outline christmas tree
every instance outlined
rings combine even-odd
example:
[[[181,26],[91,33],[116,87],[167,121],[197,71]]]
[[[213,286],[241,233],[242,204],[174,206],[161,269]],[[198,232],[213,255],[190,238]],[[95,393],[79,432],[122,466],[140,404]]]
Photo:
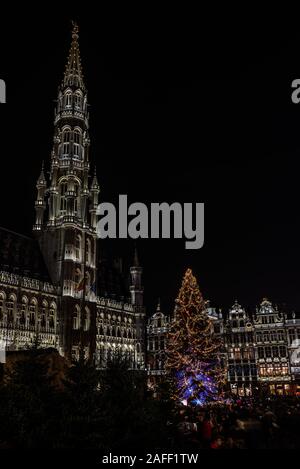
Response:
[[[168,336],[167,356],[166,367],[176,383],[175,397],[186,404],[202,405],[207,402],[218,398],[219,389],[223,376],[220,361],[220,352],[221,340],[214,335],[212,322],[208,316],[205,302],[202,296],[196,279],[189,268],[185,274],[176,303],[175,313]]]

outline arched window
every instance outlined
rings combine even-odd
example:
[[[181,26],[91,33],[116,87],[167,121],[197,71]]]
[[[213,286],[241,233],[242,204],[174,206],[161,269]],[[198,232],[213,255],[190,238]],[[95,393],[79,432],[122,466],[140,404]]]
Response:
[[[81,316],[80,312],[80,308],[77,304],[75,307],[75,310],[73,316],[73,330],[79,330],[80,326]]]
[[[42,303],[42,308],[41,312],[40,325],[42,329],[45,329],[47,324],[48,308],[48,303],[45,299]]]
[[[81,236],[78,234],[76,234],[75,239],[75,257],[77,261],[80,261],[81,259]]]
[[[80,130],[76,128],[74,131],[74,144],[73,151],[74,157],[79,158],[81,157],[81,149],[82,139],[82,135]]]
[[[9,297],[9,299],[7,302],[7,319],[8,323],[13,323],[15,318],[16,303],[16,299],[15,295],[11,294]]]
[[[88,307],[86,307],[85,310],[84,327],[84,331],[88,331],[90,328],[90,311]]]
[[[37,310],[37,302],[36,298],[33,298],[30,303],[29,310],[29,324],[30,326],[34,326],[35,325]]]
[[[65,107],[67,108],[71,108],[72,106],[72,95],[71,91],[67,91],[65,94]]]
[[[23,296],[22,299],[21,310],[20,319],[20,323],[21,325],[25,325],[26,323],[26,319],[28,307],[28,298],[25,296]]]
[[[4,308],[4,304],[5,298],[6,296],[4,292],[0,292],[0,321],[3,320]]]
[[[64,215],[66,214],[67,206],[67,201],[66,194],[68,187],[68,186],[67,182],[64,181],[60,183],[60,210],[62,215]]]
[[[70,154],[70,148],[71,132],[70,128],[66,128],[63,130],[62,145],[62,156],[64,157],[68,157]]]
[[[55,328],[56,318],[56,305],[53,301],[53,303],[51,303],[49,313],[49,327],[50,329],[54,329]]]

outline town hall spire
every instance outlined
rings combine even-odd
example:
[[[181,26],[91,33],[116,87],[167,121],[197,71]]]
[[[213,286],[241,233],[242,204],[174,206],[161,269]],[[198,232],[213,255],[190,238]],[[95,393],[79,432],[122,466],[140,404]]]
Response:
[[[79,28],[76,22],[72,22],[73,26],[72,33],[72,40],[68,58],[66,66],[63,80],[62,87],[75,87],[80,88],[83,90],[85,89],[85,85],[84,85],[82,68],[80,55],[79,42]]]

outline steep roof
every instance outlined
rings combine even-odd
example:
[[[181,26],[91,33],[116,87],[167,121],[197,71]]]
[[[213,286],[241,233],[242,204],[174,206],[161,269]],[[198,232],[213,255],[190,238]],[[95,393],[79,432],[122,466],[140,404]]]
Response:
[[[51,283],[50,277],[44,262],[37,240],[14,232],[4,228],[0,227],[0,269],[5,271]]]

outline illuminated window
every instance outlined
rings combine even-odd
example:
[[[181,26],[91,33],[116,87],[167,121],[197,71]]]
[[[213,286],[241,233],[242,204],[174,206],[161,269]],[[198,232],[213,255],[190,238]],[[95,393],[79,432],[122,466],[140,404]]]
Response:
[[[67,108],[71,108],[72,106],[72,95],[71,91],[68,91],[65,95],[65,107]]]
[[[76,305],[74,314],[73,315],[73,330],[79,330],[80,326],[80,319],[81,321],[80,314],[80,309],[78,305]]]
[[[26,320],[28,305],[28,300],[26,296],[22,297],[21,311],[20,318],[20,323],[21,325],[25,325],[26,324]]]
[[[37,300],[34,298],[33,298],[30,303],[29,310],[29,325],[33,326],[35,325],[37,309]]]
[[[73,154],[74,152],[74,157],[79,158],[81,155],[81,145],[82,139],[81,132],[79,129],[75,129],[74,132],[74,149]]]
[[[7,303],[7,319],[8,323],[13,323],[14,319],[15,308],[16,304],[16,298],[14,295],[10,295],[9,299]]]
[[[62,215],[64,215],[66,214],[67,206],[67,199],[65,195],[67,191],[68,187],[68,185],[66,182],[62,182],[60,185],[60,210]]]
[[[47,301],[44,300],[42,304],[41,316],[40,323],[42,329],[46,328],[47,323],[48,309],[48,305]]]
[[[62,156],[64,157],[68,157],[70,153],[70,145],[71,135],[71,131],[69,128],[65,128],[63,132],[63,136],[62,141],[63,141],[62,148]]]

